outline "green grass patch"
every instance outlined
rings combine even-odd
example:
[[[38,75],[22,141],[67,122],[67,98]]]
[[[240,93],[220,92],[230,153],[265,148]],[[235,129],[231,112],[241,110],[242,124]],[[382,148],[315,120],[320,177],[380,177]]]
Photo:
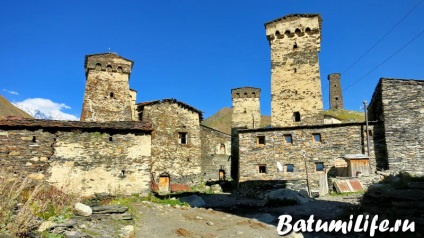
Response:
[[[339,120],[343,122],[363,122],[365,121],[365,117],[364,112],[354,111],[347,110],[343,110],[329,109],[331,110],[324,111],[322,112],[324,116],[327,116],[332,117]]]
[[[330,196],[339,197],[349,196],[358,195],[364,195],[365,191],[364,189],[363,191],[351,192],[342,193],[338,193],[334,192],[330,193]]]

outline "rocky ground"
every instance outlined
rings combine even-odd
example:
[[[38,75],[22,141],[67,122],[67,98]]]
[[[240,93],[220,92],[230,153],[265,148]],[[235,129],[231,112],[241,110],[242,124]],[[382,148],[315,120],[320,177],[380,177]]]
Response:
[[[293,220],[301,219],[308,219],[311,214],[317,219],[331,220],[346,216],[358,202],[359,196],[336,197],[328,196],[316,199],[302,199],[301,204],[280,206],[271,206],[266,204],[264,200],[252,199],[225,193],[218,194],[198,194],[194,196],[196,201],[190,201],[194,206],[201,205],[202,207],[192,207],[176,205],[160,204],[147,201],[141,201],[131,204],[132,210],[128,211],[120,207],[112,208],[93,208],[94,213],[90,216],[78,216],[64,222],[46,226],[45,229],[51,233],[62,234],[66,237],[76,238],[81,237],[141,237],[159,238],[186,237],[213,238],[224,237],[279,237],[277,233],[278,216],[285,214],[293,215]],[[304,234],[292,234],[287,237],[336,237],[341,234],[328,234],[324,233],[318,234],[302,233]],[[187,201],[187,197],[180,199]],[[199,200],[204,203],[198,205]],[[353,237],[359,237],[356,233]]]

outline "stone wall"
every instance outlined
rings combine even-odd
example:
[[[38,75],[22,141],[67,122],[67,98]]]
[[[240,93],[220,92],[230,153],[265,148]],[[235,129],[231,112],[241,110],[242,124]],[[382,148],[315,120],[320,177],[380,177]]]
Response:
[[[260,102],[260,88],[244,87],[242,88],[231,89],[232,95],[232,127],[243,127],[251,129],[255,128],[259,128],[261,123]]]
[[[165,172],[170,175],[171,183],[177,182],[190,184],[199,183],[198,177],[201,173],[202,156],[201,147],[200,122],[202,116],[201,112],[193,108],[186,104],[173,99],[166,99],[157,101],[142,103],[138,104],[139,119],[143,121],[146,120],[151,121],[154,132],[152,136],[152,170],[155,174],[155,178]],[[185,143],[181,143],[181,135],[186,137]]]
[[[101,192],[128,194],[149,192],[150,171],[151,137],[149,127],[141,123],[131,122],[101,123],[68,122],[36,120],[0,120],[0,159],[1,167],[11,171],[24,172],[33,178],[46,180],[60,188],[86,196]]]
[[[378,159],[379,169],[389,169],[395,171],[404,170],[413,173],[423,174],[424,152],[424,81],[416,80],[386,79],[382,78],[377,86],[368,109],[370,119],[383,121],[378,137],[384,144],[381,155]]]
[[[95,121],[99,122],[112,121],[129,121],[133,120],[133,101],[131,97],[132,92],[130,92],[129,85],[129,79],[133,63],[133,62],[112,53],[108,53],[104,54],[87,55],[85,60],[86,76],[86,83],[83,106],[81,116],[81,121]]]
[[[229,135],[211,128],[201,125],[200,130],[202,145],[202,175],[204,180],[219,180],[219,170],[222,169],[225,171],[226,178],[230,178],[231,164],[231,136]]]
[[[329,85],[329,89],[330,93],[329,97],[330,109],[344,109],[343,97],[342,93],[342,89],[340,81],[340,74],[338,73],[335,73],[328,75]]]
[[[321,32],[321,16],[314,14],[293,14],[272,21],[265,24],[267,38],[271,48],[271,124],[275,127],[279,127],[294,126],[308,124],[322,124],[322,118],[319,114],[323,108],[319,67],[318,54],[320,50]]]
[[[317,190],[319,186],[319,178],[324,172],[316,171],[322,163],[324,171],[327,171],[329,176],[335,176],[333,173],[336,159],[347,154],[362,154],[366,153],[366,147],[365,127],[364,123],[349,123],[345,124],[340,124],[294,127],[261,129],[253,130],[243,130],[239,131],[239,164],[240,182],[252,180],[302,180],[306,179],[306,170],[308,171],[309,181],[312,190]],[[373,140],[371,140],[371,149],[370,162],[372,167],[375,168],[375,161]],[[258,144],[258,137],[264,137],[264,144]],[[277,167],[277,160],[283,167],[283,171],[279,171]],[[293,172],[289,172],[290,167],[293,167]],[[369,129],[372,130],[373,126],[372,124]],[[320,140],[316,137],[320,135]]]

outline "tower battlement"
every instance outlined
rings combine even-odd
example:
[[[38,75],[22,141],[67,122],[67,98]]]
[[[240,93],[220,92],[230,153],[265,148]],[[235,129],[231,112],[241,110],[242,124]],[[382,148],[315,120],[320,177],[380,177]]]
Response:
[[[86,72],[86,76],[90,70],[103,71],[122,73],[127,74],[131,74],[132,67],[134,62],[130,60],[124,58],[114,53],[103,53],[99,54],[85,55],[85,61],[84,65]]]
[[[232,99],[239,98],[260,98],[260,88],[248,87],[243,87],[239,88],[231,89]]]

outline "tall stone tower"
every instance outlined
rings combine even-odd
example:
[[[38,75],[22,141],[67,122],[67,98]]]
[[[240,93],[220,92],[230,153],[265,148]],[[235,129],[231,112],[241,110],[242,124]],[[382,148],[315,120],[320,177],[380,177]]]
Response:
[[[232,97],[232,128],[245,128],[250,129],[259,128],[261,123],[260,102],[260,89],[251,87],[242,87],[242,88],[231,89]]]
[[[105,53],[101,54],[85,55],[86,85],[83,106],[80,121],[95,121],[99,122],[112,121],[129,121],[134,120],[134,112],[135,108],[133,104],[135,101],[136,92],[129,89],[129,79],[133,65],[133,61],[121,57],[114,53]]]
[[[271,124],[275,127],[293,126],[297,125],[314,123],[322,123],[322,119],[319,118],[319,112],[323,110],[320,76],[318,54],[320,50],[321,32],[321,17],[317,14],[292,14],[274,20],[265,24],[267,38],[271,48]]]
[[[342,91],[340,79],[341,75],[338,73],[334,73],[329,75],[328,76],[329,84],[329,88],[330,96],[329,94],[330,100],[330,109],[344,109],[344,105],[343,100]]]

